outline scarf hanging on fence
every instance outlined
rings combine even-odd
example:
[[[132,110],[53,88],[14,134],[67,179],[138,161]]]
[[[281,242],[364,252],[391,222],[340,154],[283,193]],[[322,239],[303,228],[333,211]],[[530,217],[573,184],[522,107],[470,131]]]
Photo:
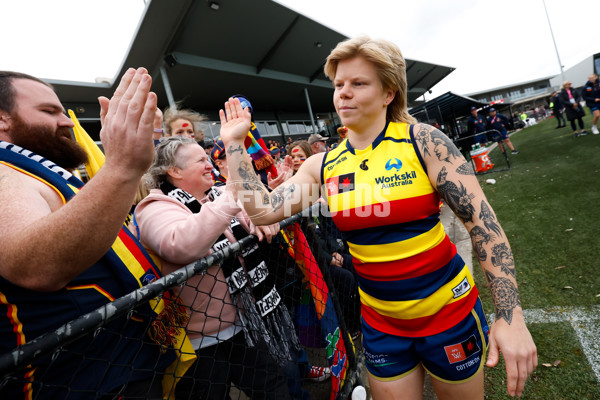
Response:
[[[303,273],[312,295],[317,316],[321,325],[321,332],[326,345],[326,351],[332,377],[332,382],[331,400],[335,400],[342,387],[345,379],[348,366],[348,360],[344,342],[342,338],[337,316],[328,288],[318,264],[315,259],[307,240],[298,223],[294,223],[281,231],[288,246],[289,253]]]
[[[255,243],[241,252],[241,256],[244,262],[243,266],[238,257],[232,257],[222,261],[221,268],[227,281],[230,293],[234,301],[244,312],[239,314],[245,334],[248,345],[253,347],[257,340],[264,340],[275,359],[281,364],[292,358],[290,352],[292,348],[298,348],[299,344],[296,336],[290,337],[284,330],[293,331],[293,322],[275,286],[275,276],[270,273],[266,263],[258,252],[259,246]],[[165,181],[161,184],[160,188],[164,194],[184,204],[188,209],[194,213],[200,212],[202,205],[193,195]],[[250,235],[235,216],[227,229],[237,241]],[[211,247],[212,251],[218,251],[230,245],[231,241],[222,232]],[[214,187],[207,192],[207,199],[211,201],[220,196],[220,191]]]
[[[60,297],[69,302],[83,301],[81,309],[88,312],[116,298],[110,293],[129,293],[161,277],[160,270],[136,238],[123,226],[111,247],[103,257],[71,281],[64,291],[52,292],[56,302]],[[49,186],[61,197],[63,204],[72,199],[84,184],[68,171],[39,155],[8,142],[0,141],[0,163],[8,166],[34,178]],[[157,316],[165,307],[165,302],[161,299],[154,299],[136,309],[130,319],[137,321],[154,321]],[[182,346],[186,338],[184,329],[167,331],[169,334],[178,335],[179,341],[174,337],[164,337],[165,341],[157,343],[164,347],[168,341],[171,351],[177,342]],[[86,290],[91,284],[101,292],[106,294],[102,303],[86,301]],[[192,350],[191,358],[180,359],[172,364],[177,364],[178,372],[183,374],[195,358]],[[37,294],[29,293],[29,301],[33,302],[33,296],[45,296],[44,293]],[[22,333],[21,344],[25,343],[27,338]],[[27,332],[27,329],[19,328],[20,332]],[[73,320],[81,315],[72,315]],[[77,292],[79,296],[72,295]]]
[[[273,159],[270,154],[265,143],[260,134],[259,131],[254,122],[252,122],[250,130],[244,142],[245,147],[253,162],[257,170],[266,170],[266,172],[271,173],[271,178],[276,178],[278,174],[276,167],[275,167]]]

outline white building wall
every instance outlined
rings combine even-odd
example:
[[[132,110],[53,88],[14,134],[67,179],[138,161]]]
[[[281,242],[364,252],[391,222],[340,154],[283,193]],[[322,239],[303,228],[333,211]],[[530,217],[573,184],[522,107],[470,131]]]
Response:
[[[571,81],[573,87],[577,88],[583,86],[587,82],[589,74],[594,73],[593,57],[595,56],[592,55],[567,70],[564,71],[565,80]],[[562,89],[563,80],[560,74],[550,79],[550,83],[552,87],[556,90]]]

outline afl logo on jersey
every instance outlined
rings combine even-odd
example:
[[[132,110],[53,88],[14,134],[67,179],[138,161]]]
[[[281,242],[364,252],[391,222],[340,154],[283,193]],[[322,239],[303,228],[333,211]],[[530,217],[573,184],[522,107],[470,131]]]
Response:
[[[389,171],[393,168],[397,170],[400,170],[402,167],[402,163],[399,159],[395,158],[393,159],[389,159],[386,164],[385,167],[386,170]]]

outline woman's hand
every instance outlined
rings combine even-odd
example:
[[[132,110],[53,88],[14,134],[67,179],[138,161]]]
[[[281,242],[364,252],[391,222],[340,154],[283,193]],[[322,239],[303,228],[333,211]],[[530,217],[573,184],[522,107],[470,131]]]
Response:
[[[250,233],[256,235],[259,241],[261,241],[265,238],[268,243],[271,243],[272,239],[278,232],[280,228],[279,223],[268,225],[264,225],[256,226],[253,224],[250,225]]]
[[[251,115],[249,109],[243,109],[238,98],[230,98],[225,104],[225,112],[223,109],[219,110],[219,114],[221,123],[220,135],[225,145],[226,144],[236,142],[241,142],[246,138],[251,126]]]

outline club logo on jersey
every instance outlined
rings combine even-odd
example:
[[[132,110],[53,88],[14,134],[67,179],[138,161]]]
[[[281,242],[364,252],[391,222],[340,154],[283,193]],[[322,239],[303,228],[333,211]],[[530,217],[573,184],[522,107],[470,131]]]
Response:
[[[351,173],[345,174],[329,178],[326,180],[325,185],[327,189],[328,196],[331,196],[355,190],[355,173],[353,172]]]
[[[462,282],[452,289],[452,290],[454,294],[454,298],[457,298],[463,295],[468,292],[471,288],[471,286],[469,282],[467,277],[465,277]]]
[[[474,354],[480,352],[480,348],[474,335],[471,335],[468,339],[460,343],[444,347],[448,360],[452,364],[466,360],[468,358]]]
[[[368,159],[364,159],[366,160],[363,160],[361,164],[359,165],[360,169],[364,170],[365,171],[369,170],[368,169],[368,167],[366,163],[367,163]]]
[[[402,167],[402,163],[399,159],[395,158],[393,159],[389,159],[386,163],[385,168],[388,172],[389,171],[393,168],[397,170],[398,172]]]
[[[150,273],[148,273],[142,277],[141,282],[144,286],[155,281],[157,279],[155,275]]]

